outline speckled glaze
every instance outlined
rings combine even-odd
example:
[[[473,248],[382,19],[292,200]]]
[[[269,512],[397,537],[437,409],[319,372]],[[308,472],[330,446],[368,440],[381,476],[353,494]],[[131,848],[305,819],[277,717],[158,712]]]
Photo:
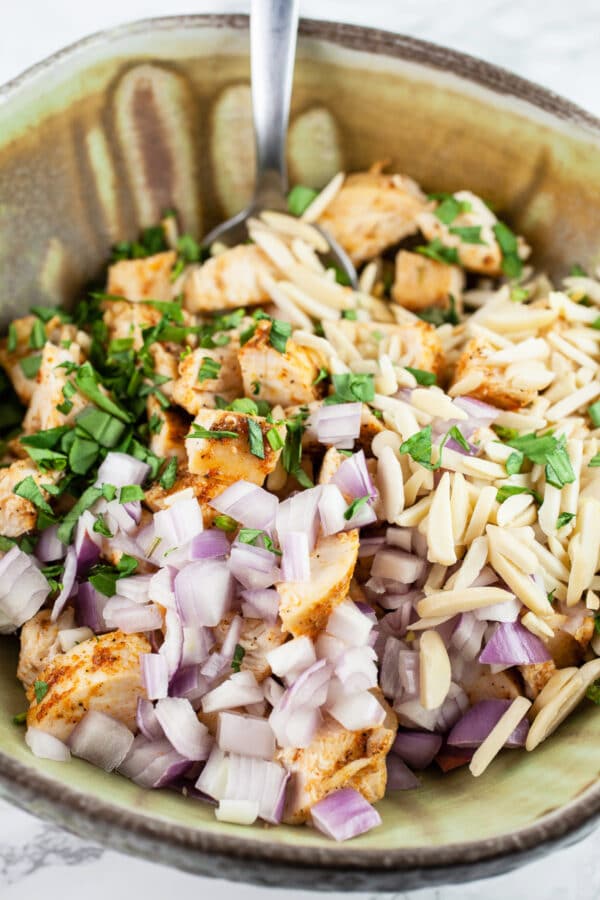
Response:
[[[242,207],[250,191],[253,158],[249,106],[246,17],[177,17],[144,22],[92,37],[46,61],[0,91],[0,309],[4,320],[35,303],[67,302],[102,266],[111,243],[156,220],[164,208],[177,207],[184,226],[199,236],[216,221]],[[477,782],[463,769],[444,776],[427,772],[420,791],[392,794],[379,805],[384,826],[346,845],[336,846],[309,829],[241,827],[217,823],[210,808],[168,792],[144,792],[128,781],[76,761],[63,766],[32,758],[12,717],[23,708],[24,696],[15,678],[16,641],[0,638],[0,793],[11,801],[82,835],[123,850],[194,872],[275,886],[372,891],[404,890],[429,884],[464,881],[504,872],[590,831],[600,812],[600,717],[592,707],[582,708],[533,754],[506,751]],[[600,123],[567,102],[508,73],[449,50],[387,33],[343,25],[306,21],[302,23],[288,151],[291,178],[320,187],[338,168],[357,169],[383,157],[431,190],[470,188],[490,199],[515,226],[530,236],[538,263],[558,273],[575,259],[585,264],[597,261],[600,226]]]

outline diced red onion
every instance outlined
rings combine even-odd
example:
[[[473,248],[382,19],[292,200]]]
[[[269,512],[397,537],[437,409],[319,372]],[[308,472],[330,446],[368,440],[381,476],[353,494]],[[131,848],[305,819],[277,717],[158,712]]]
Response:
[[[285,796],[285,789],[290,775],[277,763],[247,755],[231,754],[228,761],[226,783],[224,794],[227,800],[241,802],[255,802],[258,807],[258,814],[263,820],[273,824],[278,824],[282,818]]]
[[[74,590],[76,582],[77,560],[75,548],[71,546],[67,550],[62,578],[62,588],[54,603],[51,615],[51,619],[54,623],[62,612]]]
[[[218,652],[213,652],[207,658],[201,669],[201,674],[207,678],[211,682],[231,671],[231,659],[229,659]]]
[[[234,588],[232,575],[226,562],[215,560],[203,560],[189,564],[177,574],[174,583],[176,602],[181,621],[184,626],[216,626],[230,609]]]
[[[399,666],[399,655],[401,650],[405,645],[395,637],[391,635],[385,639],[383,652],[381,656],[381,666],[379,678],[380,686],[385,696],[390,699],[394,699],[401,689],[400,683]]]
[[[212,798],[218,801],[224,798],[226,791],[229,761],[224,752],[215,744],[212,749],[204,767],[196,783],[195,787],[200,791]]]
[[[50,587],[47,580],[37,567],[33,559],[14,545],[0,561],[0,633],[11,633],[35,615],[43,605],[50,592]]]
[[[276,531],[281,545],[286,535],[291,532],[304,532],[307,536],[309,553],[314,549],[318,535],[319,525],[319,504],[322,494],[322,487],[318,486],[297,493],[278,505],[276,519]]]
[[[138,501],[131,501],[123,504],[124,508],[136,525],[140,525],[142,509],[141,501],[137,500]]]
[[[419,655],[417,652],[401,649],[398,658],[398,662],[400,685],[405,695],[410,696],[416,695],[419,691]]]
[[[551,659],[551,655],[544,643],[518,622],[500,623],[479,657],[480,663],[507,665],[517,665],[543,663]]]
[[[261,687],[262,687],[265,699],[271,706],[275,706],[278,703],[285,692],[285,689],[273,678],[269,676],[262,682]]]
[[[143,603],[148,602],[150,586],[152,579],[151,575],[144,574],[123,578],[118,580],[117,585],[117,593],[118,595],[129,599],[137,603]]]
[[[338,638],[349,646],[364,646],[368,641],[369,635],[374,624],[371,616],[364,614],[352,600],[347,600],[335,607],[329,618],[326,628],[327,633]]]
[[[216,738],[218,746],[224,751],[272,761],[276,747],[274,734],[266,719],[225,711],[219,712]]]
[[[416,556],[398,549],[384,548],[376,552],[371,571],[372,576],[396,581],[405,584],[413,584],[422,576],[425,570],[425,561]]]
[[[229,516],[246,527],[261,530],[270,531],[274,523],[279,501],[275,495],[252,483],[240,479],[211,501],[211,506],[219,512]]]
[[[45,563],[54,562],[64,558],[67,549],[66,545],[61,542],[57,535],[58,529],[58,524],[54,524],[44,529],[41,533],[35,549],[35,553],[40,562]]]
[[[427,559],[428,551],[428,546],[427,537],[416,529],[414,529],[412,533],[412,553],[418,557],[423,559]]]
[[[230,551],[230,543],[226,535],[222,530],[215,528],[211,528],[195,536],[192,540],[190,545],[189,556],[190,560],[211,559],[223,557],[228,555]]]
[[[454,726],[447,737],[448,744],[455,746],[467,748],[477,748],[487,737],[511,704],[510,700],[497,699],[481,700],[470,708]],[[515,748],[524,747],[529,728],[528,720],[525,716],[518,724],[505,743],[505,747]]]
[[[151,631],[161,628],[163,621],[160,610],[155,604],[141,605],[117,596],[109,599],[104,608],[104,620],[108,629],[118,629],[127,634]]]
[[[196,709],[198,701],[208,692],[210,684],[209,680],[202,674],[199,664],[186,667],[181,667],[170,682],[169,693],[171,697],[179,697],[188,699]]]
[[[230,573],[247,589],[258,589],[270,587],[277,581],[281,580],[281,574],[276,562],[276,556],[264,548],[242,543],[236,541],[232,546],[229,564]]]
[[[96,485],[111,484],[118,488],[130,485],[141,485],[146,479],[150,472],[150,466],[128,454],[119,452],[110,451],[98,469]]]
[[[351,516],[349,520],[346,520],[345,527],[346,531],[354,529],[358,529],[366,527],[377,522],[377,515],[370,501],[360,506],[359,506]]]
[[[181,499],[168,508],[159,511],[154,514],[154,532],[155,538],[161,538],[161,548],[163,552],[172,548],[179,548],[188,543],[203,531],[203,519],[200,505],[195,497],[187,498]]]
[[[364,452],[361,450],[344,460],[332,478],[332,483],[338,486],[344,495],[352,499],[357,499],[368,495],[374,500],[377,494],[367,468]]]
[[[332,445],[340,449],[353,449],[355,439],[359,437],[361,425],[362,403],[358,402],[322,406],[318,411],[317,426],[317,437],[319,442],[326,445]]]
[[[506,601],[480,608],[473,611],[474,617],[482,621],[513,622],[517,620],[521,607],[521,602],[515,597]],[[484,585],[475,585],[478,586],[486,586]],[[497,579],[495,575],[494,581]]]
[[[231,621],[221,646],[220,651],[223,657],[231,659],[240,640],[243,626],[243,621],[241,617],[236,615]]]
[[[461,615],[450,639],[450,643],[452,644],[465,660],[473,660],[480,652],[483,636],[487,626],[486,622],[478,620],[473,614],[468,612]]]
[[[167,738],[177,752],[189,760],[204,760],[208,758],[212,741],[206,726],[199,722],[195,712],[189,700],[181,698],[168,698],[159,700],[156,706],[156,716]]]
[[[350,788],[344,788],[329,794],[323,799],[314,804],[311,810],[311,816],[314,826],[327,836],[337,841],[342,841],[355,837],[368,831],[381,824],[381,819],[378,813],[364,798],[358,791]]]
[[[247,618],[258,618],[263,620],[267,625],[274,625],[278,619],[280,599],[278,592],[274,589],[259,589],[257,590],[246,590],[241,593],[243,615]]]
[[[131,535],[137,530],[137,523],[126,507],[126,504],[121,504],[119,500],[115,499],[107,503],[104,513],[107,526],[114,536],[119,531],[127,535]]]
[[[453,402],[469,416],[469,419],[473,420],[477,423],[477,427],[488,426],[495,422],[500,414],[500,410],[484,402],[469,396],[460,396],[453,398]]]
[[[386,790],[411,790],[420,787],[420,781],[400,757],[389,754],[386,758],[387,777]]]
[[[320,498],[318,504],[318,510],[322,534],[326,536],[338,533],[345,530],[347,525],[347,521],[344,516],[348,505],[339,488],[333,484],[327,484],[322,486]],[[364,542],[361,541],[361,548]]]
[[[262,689],[251,671],[244,670],[234,673],[225,681],[202,697],[202,708],[205,713],[216,712],[229,709],[233,709],[261,701],[263,697]]]
[[[165,660],[168,678],[172,678],[175,673],[182,664],[184,653],[184,632],[177,614],[174,610],[167,609],[165,616],[164,639],[159,651],[159,655]]]
[[[174,578],[176,574],[176,570],[167,566],[160,569],[152,575],[149,584],[148,595],[150,600],[168,609],[175,610],[176,606],[174,591]]]
[[[25,741],[33,754],[39,758],[60,762],[68,762],[71,758],[71,754],[67,745],[54,736],[40,729],[33,727],[29,727],[26,732],[25,737]]]
[[[403,731],[398,732],[391,750],[411,767],[417,769],[425,769],[430,765],[441,749],[443,739],[439,735],[425,732],[411,731]]]
[[[382,548],[385,542],[385,538],[383,536],[377,537],[360,537],[359,550],[358,554],[359,558],[366,558],[374,556],[377,551]]]
[[[78,625],[89,627],[96,634],[101,634],[108,630],[104,617],[104,608],[108,602],[108,598],[96,591],[91,582],[83,582],[79,587],[75,608],[76,612],[76,620]]]
[[[209,654],[215,643],[215,639],[211,629],[204,627],[187,627],[183,629],[183,641],[182,656],[180,661],[181,665],[186,666],[201,664],[205,662]]]
[[[322,721],[322,717],[318,708],[299,706],[292,712],[288,710],[283,710],[279,707],[273,709],[269,718],[269,722],[276,736],[278,745],[282,747],[303,748],[310,746]]]
[[[149,742],[142,735],[138,735],[130,752],[119,768],[120,773],[142,787],[149,789],[167,786],[189,770],[192,763],[177,752],[166,739],[156,740]]]
[[[498,576],[490,566],[484,566],[475,580],[471,584],[472,588],[476,586],[481,587],[492,585],[498,583]],[[486,610],[493,609],[496,613],[496,606],[501,606],[505,604],[495,604],[474,612],[477,614]],[[506,603],[510,607],[511,601]],[[486,616],[482,616],[482,618],[486,618]]]
[[[294,681],[300,673],[309,668],[317,661],[313,643],[309,637],[305,635],[293,639],[268,652],[266,656],[266,660],[275,675]]]
[[[146,653],[142,653],[140,657],[142,680],[149,700],[157,700],[167,697],[169,685],[169,676],[167,664],[165,657],[158,654]]]
[[[327,695],[327,688],[332,672],[331,666],[324,660],[318,660],[297,677],[283,695],[280,706],[280,710],[290,712],[296,708],[305,706],[314,708],[320,706],[325,702]]]
[[[377,676],[376,655],[373,649],[367,646],[347,648],[341,658],[336,662],[335,673],[343,685],[346,693],[351,694],[368,690],[377,686]]]
[[[109,772],[120,766],[129,752],[133,743],[134,735],[123,723],[102,712],[95,710],[88,710],[72,732],[69,739],[69,745],[73,754]]]
[[[412,543],[413,529],[409,528],[392,527],[388,527],[386,531],[385,542],[390,546],[396,547],[410,554],[412,547]]]
[[[335,664],[347,649],[346,646],[340,639],[321,631],[315,642],[315,648],[318,659],[323,659]]]
[[[308,538],[305,532],[295,532],[289,531],[282,537],[281,545],[283,554],[281,568],[282,580],[288,582],[308,582],[310,578],[310,563]]]

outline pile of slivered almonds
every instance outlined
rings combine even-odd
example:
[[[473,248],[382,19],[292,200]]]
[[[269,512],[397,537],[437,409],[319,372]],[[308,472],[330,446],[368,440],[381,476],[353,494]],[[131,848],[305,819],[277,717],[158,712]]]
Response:
[[[35,754],[65,761],[73,754],[149,788],[176,787],[187,797],[213,804],[224,822],[309,823],[337,841],[355,837],[382,822],[374,804],[387,793],[420,787],[414,770],[467,766],[479,777],[503,748],[536,749],[584,699],[600,703],[600,280],[576,265],[559,290],[527,263],[531,248],[470,191],[425,195],[412,179],[374,167],[368,172],[337,176],[319,193],[299,184],[289,194],[289,213],[265,212],[250,222],[248,244],[200,248],[170,215],[137,242],[117,244],[105,292],[88,297],[71,316],[38,308],[12,325],[0,351],[0,362],[25,410],[21,428],[11,434],[0,479],[0,526],[5,554],[0,563],[0,627],[7,632],[22,628],[19,676],[28,689],[27,742]],[[358,291],[325,262],[328,245],[320,228],[331,232],[360,271]]]

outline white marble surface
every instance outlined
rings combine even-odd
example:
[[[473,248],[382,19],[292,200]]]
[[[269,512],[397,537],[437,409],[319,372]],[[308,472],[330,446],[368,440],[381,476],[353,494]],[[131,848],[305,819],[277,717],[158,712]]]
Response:
[[[434,0],[300,0],[304,15],[341,20],[396,30],[461,49],[507,67],[566,96],[600,115],[598,39],[600,35],[600,4],[591,0],[477,0],[455,0],[451,3]],[[207,894],[215,900],[264,900],[276,896],[285,900],[307,900],[314,893],[273,891],[198,878],[105,851],[0,802],[0,897],[4,900],[29,900],[37,896],[49,900],[80,900],[96,900],[134,896],[154,900],[170,895],[186,900]],[[78,0],[0,0],[0,84],[44,56],[92,31],[119,24],[125,20],[180,12],[245,11],[247,3],[222,0],[171,3],[167,0],[104,0],[100,3]],[[596,900],[600,895],[600,864],[597,833],[579,845],[493,881],[394,895],[394,900],[508,900]]]

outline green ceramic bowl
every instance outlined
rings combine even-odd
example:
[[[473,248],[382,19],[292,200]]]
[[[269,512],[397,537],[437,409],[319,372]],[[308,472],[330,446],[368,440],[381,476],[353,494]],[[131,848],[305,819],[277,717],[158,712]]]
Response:
[[[199,234],[243,206],[250,193],[253,162],[248,83],[248,25],[246,17],[203,16],[141,22],[89,38],[43,62],[0,91],[0,318],[24,312],[32,304],[66,301],[101,269],[112,241],[133,236],[169,206],[178,208],[185,228]],[[445,776],[427,772],[420,791],[392,794],[379,806],[384,826],[344,846],[335,845],[308,828],[246,828],[217,823],[210,808],[168,792],[145,792],[129,782],[76,761],[64,766],[32,758],[12,717],[24,708],[24,695],[15,677],[16,641],[0,639],[0,792],[8,799],[79,834],[123,850],[195,872],[272,885],[351,890],[399,890],[422,885],[479,878],[508,870],[590,830],[600,810],[600,714],[584,707],[533,754],[506,751],[478,781],[462,769]],[[289,144],[290,177],[319,187],[338,169],[356,169],[388,157],[394,169],[411,174],[429,190],[469,188],[493,201],[514,226],[531,238],[537,263],[558,274],[573,261],[595,262],[600,231],[600,123],[562,99],[505,72],[464,55],[399,36],[351,26],[304,21],[301,28]]]

